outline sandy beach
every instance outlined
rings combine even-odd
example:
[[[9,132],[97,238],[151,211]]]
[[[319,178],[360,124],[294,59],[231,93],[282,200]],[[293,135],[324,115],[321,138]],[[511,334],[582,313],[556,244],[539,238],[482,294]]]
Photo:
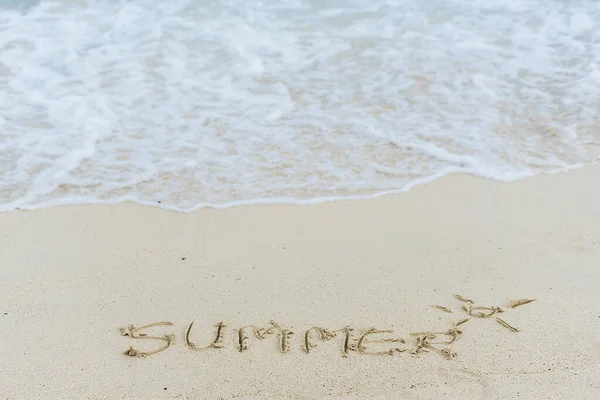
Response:
[[[60,207],[31,212],[0,213],[0,399],[439,399],[600,399],[600,164],[557,175],[545,175],[511,183],[501,183],[465,176],[450,176],[402,194],[372,200],[341,202],[308,206],[250,206],[182,214],[133,205]],[[509,301],[528,298],[536,300],[510,309]],[[241,352],[239,328],[252,325],[262,329],[246,328]],[[157,322],[171,323],[139,330],[127,326],[140,327]],[[306,354],[306,331],[317,325],[308,335],[310,353]],[[163,351],[143,357],[137,356],[164,347]],[[394,332],[370,334],[369,328]],[[195,351],[189,343],[209,349]],[[455,294],[474,302],[460,301]]]

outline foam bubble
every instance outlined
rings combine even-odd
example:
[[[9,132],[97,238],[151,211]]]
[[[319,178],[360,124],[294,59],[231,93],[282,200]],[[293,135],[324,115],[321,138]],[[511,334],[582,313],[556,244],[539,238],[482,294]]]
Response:
[[[52,1],[5,2],[0,11],[0,209],[35,208],[53,205],[131,201],[185,211],[200,207],[275,202],[298,203],[373,196],[405,190],[454,171],[505,181],[575,168],[593,161],[584,145],[600,142],[598,102],[600,95],[600,29],[600,3],[590,0],[566,4],[558,0],[534,0],[529,2],[412,0],[403,2],[355,0],[345,1],[273,0],[257,2],[176,0],[159,4],[146,0],[112,1],[56,0]]]

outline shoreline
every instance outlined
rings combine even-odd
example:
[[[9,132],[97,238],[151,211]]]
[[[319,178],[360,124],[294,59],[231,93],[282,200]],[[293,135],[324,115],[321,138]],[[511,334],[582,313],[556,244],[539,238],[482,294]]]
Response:
[[[597,205],[600,163],[568,172],[503,183],[465,175],[450,175],[404,193],[367,200],[339,201],[304,206],[278,205],[239,206],[220,210],[206,208],[190,213],[176,213],[135,204],[68,206],[0,213],[0,336],[7,338],[0,348],[0,398],[186,399],[199,398],[307,399],[330,398],[358,399],[491,398],[594,398],[600,394],[600,318],[597,285],[600,281],[600,209]],[[308,355],[302,350],[305,331],[314,325],[339,334],[325,341],[313,330],[314,347]],[[454,294],[474,300],[473,307],[502,308],[488,318],[480,317]],[[138,327],[156,322],[173,323],[128,335],[120,330],[132,324]],[[368,355],[357,341],[371,328],[389,332],[362,341],[372,346]],[[146,357],[127,356],[128,346],[145,353],[164,346],[168,349]],[[240,353],[239,327],[256,326],[247,331],[248,347]],[[509,301],[524,298],[536,301],[513,309],[507,306]],[[294,331],[285,351],[282,330]],[[196,351],[188,342],[203,348],[213,342],[224,346]],[[213,324],[223,320],[222,343]],[[462,331],[452,343],[449,331],[456,328]],[[390,348],[405,349],[392,355],[384,354]],[[496,317],[520,331],[515,332],[501,324]],[[280,329],[266,333],[274,320]],[[402,338],[406,343],[384,341]],[[339,331],[350,326],[352,334]]]
[[[206,203],[201,203],[190,208],[180,208],[169,205],[160,205],[161,201],[156,202],[142,201],[131,195],[122,196],[117,199],[84,201],[80,199],[64,202],[52,202],[31,206],[14,206],[0,205],[0,213],[19,211],[36,211],[60,207],[98,206],[115,206],[129,204],[145,207],[152,207],[167,211],[185,214],[191,214],[205,209],[226,210],[231,208],[257,206],[306,206],[351,201],[375,200],[385,196],[400,195],[407,193],[416,188],[434,183],[442,179],[452,179],[456,177],[482,179],[503,184],[524,181],[541,176],[555,176],[586,168],[592,167],[600,161],[600,146],[594,145],[587,145],[590,155],[595,156],[590,164],[576,164],[559,170],[540,172],[510,180],[493,179],[488,177],[451,168],[428,177],[415,180],[400,189],[383,190],[368,194],[331,196],[326,196],[304,199],[286,197],[262,198],[226,202],[222,204]]]

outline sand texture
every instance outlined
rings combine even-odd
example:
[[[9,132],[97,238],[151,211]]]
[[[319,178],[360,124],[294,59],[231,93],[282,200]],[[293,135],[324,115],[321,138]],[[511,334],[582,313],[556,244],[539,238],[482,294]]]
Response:
[[[254,206],[181,214],[135,205],[61,207],[31,212],[0,213],[0,399],[451,399],[600,399],[600,164],[555,176],[542,176],[507,184],[464,176],[450,176],[407,193],[374,199],[307,206]]]

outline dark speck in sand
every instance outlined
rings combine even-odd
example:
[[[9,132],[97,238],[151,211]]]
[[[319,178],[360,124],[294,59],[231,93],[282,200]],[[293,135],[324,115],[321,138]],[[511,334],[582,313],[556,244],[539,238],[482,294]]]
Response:
[[[163,202],[159,201],[157,202],[160,204]],[[166,391],[166,388],[165,389]]]
[[[166,386],[164,389],[165,390],[167,390]]]
[[[6,313],[5,311],[4,315],[8,315],[7,311]]]
[[[186,258],[184,257],[182,258],[180,259],[182,260],[186,260]]]

